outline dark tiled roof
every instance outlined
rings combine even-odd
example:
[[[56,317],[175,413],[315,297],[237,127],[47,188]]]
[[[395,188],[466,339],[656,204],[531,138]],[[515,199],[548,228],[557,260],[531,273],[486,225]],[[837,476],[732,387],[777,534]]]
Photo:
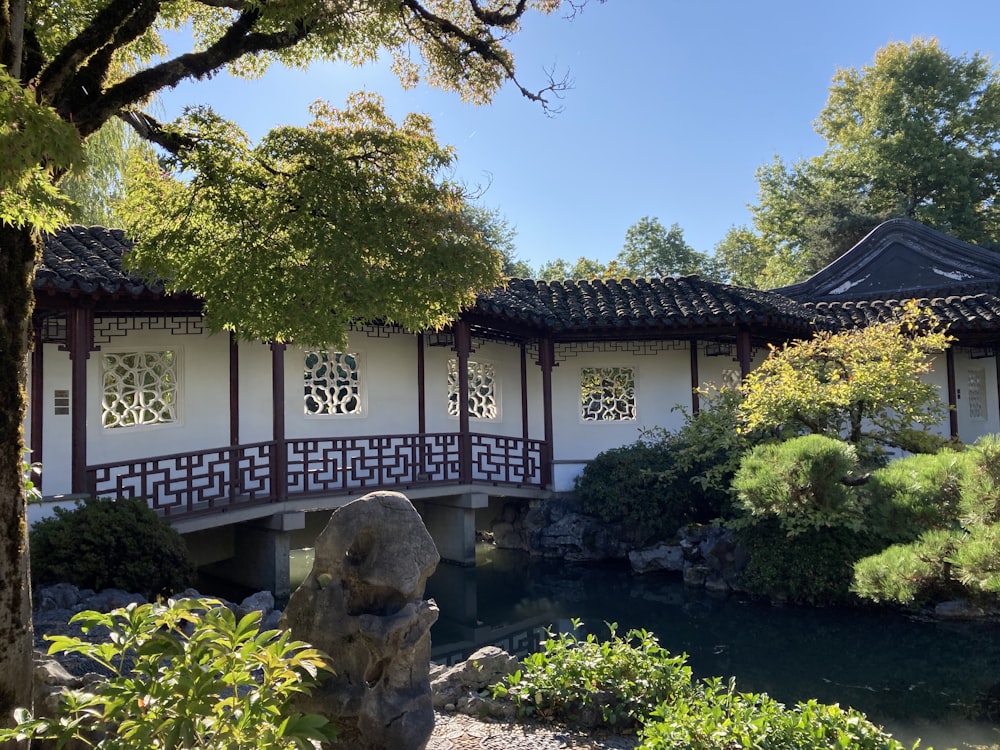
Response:
[[[148,283],[142,275],[123,269],[122,257],[134,245],[121,230],[73,225],[65,227],[45,236],[42,261],[36,271],[33,288],[40,291],[64,292],[93,295],[161,296],[164,292],[162,281]]]
[[[927,309],[940,321],[947,324],[950,331],[956,333],[1000,330],[1000,297],[991,293],[917,299],[919,306]],[[890,300],[851,301],[835,302],[824,301],[810,304],[821,318],[835,320],[839,328],[860,327],[891,319],[908,300]]]
[[[574,281],[539,281],[512,279],[506,287],[479,295],[475,311],[495,319],[528,323],[555,332],[606,331],[648,328],[676,329],[761,323],[804,329],[812,328],[817,313],[804,305],[772,292],[736,287],[691,276],[674,278]]]

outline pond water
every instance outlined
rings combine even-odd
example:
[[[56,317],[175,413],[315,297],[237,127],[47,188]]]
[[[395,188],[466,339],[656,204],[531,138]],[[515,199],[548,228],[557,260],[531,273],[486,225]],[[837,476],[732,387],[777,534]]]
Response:
[[[856,707],[907,743],[919,739],[937,748],[1000,742],[1000,722],[989,721],[1000,713],[1000,625],[993,623],[947,623],[911,618],[893,611],[781,606],[737,596],[715,595],[683,586],[676,574],[635,575],[624,565],[575,565],[530,560],[525,556],[480,545],[476,569],[442,564],[428,583],[427,596],[436,600],[442,612],[431,633],[435,660],[457,662],[481,645],[497,644],[511,651],[534,651],[547,626],[569,631],[571,618],[581,618],[587,630],[600,636],[607,633],[605,622],[617,622],[619,635],[631,628],[650,629],[670,652],[689,654],[689,663],[697,676],[735,676],[739,690],[763,692],[789,704],[810,698]],[[292,576],[303,576],[309,562],[298,552]]]

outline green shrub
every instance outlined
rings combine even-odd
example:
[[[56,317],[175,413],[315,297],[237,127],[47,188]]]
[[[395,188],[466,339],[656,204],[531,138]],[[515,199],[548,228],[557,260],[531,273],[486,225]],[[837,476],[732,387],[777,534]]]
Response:
[[[610,637],[601,643],[592,633],[580,640],[574,633],[555,634],[550,631],[541,651],[530,655],[523,660],[521,669],[493,688],[494,697],[507,697],[514,701],[522,715],[557,719],[566,723],[581,723],[586,726],[606,725],[628,727],[641,722],[656,705],[687,693],[691,685],[691,670],[686,664],[686,656],[673,656],[659,644],[654,635],[644,630],[631,630],[624,637],[616,636],[616,624],[608,624]],[[583,624],[578,620],[572,620],[574,628],[579,629]]]
[[[980,439],[969,451],[972,459],[971,467],[961,484],[959,508],[962,524],[965,528],[1000,523],[1000,439],[993,434]]]
[[[857,529],[862,525],[863,505],[856,489],[843,483],[857,467],[857,456],[854,447],[843,441],[817,434],[794,438],[783,443],[759,445],[744,456],[733,482],[739,505],[750,523],[762,518],[775,517],[789,536],[795,536],[811,530],[845,526]]]
[[[1000,597],[1000,443],[995,436],[987,436],[962,454],[941,453],[937,456],[906,459],[876,474],[872,492],[875,523],[898,535],[902,528],[911,535],[924,522],[929,529],[908,543],[896,545],[861,561],[855,567],[853,590],[862,597],[876,601],[891,601],[906,605],[920,605],[948,598],[965,597],[994,605]],[[896,478],[892,472],[901,472],[902,479]]]
[[[813,604],[849,603],[856,601],[850,590],[855,562],[882,549],[884,545],[881,539],[865,531],[855,531],[846,527],[807,530],[790,538],[776,517],[736,530],[738,542],[748,552],[749,560],[741,575],[741,584],[747,592],[755,595]]]
[[[724,686],[718,678],[708,679],[692,698],[662,704],[655,709],[642,730],[639,750],[714,750],[736,748],[756,748],[760,750],[838,750],[845,748],[856,750],[904,750],[905,745],[893,739],[859,712],[810,700],[789,709],[765,694],[737,693],[734,679]]]
[[[91,589],[117,588],[144,594],[147,598],[178,592],[191,584],[193,573],[182,537],[149,509],[144,501],[136,499],[87,499],[72,509],[56,509],[55,516],[41,520],[30,529],[32,577],[35,585],[64,582]]]
[[[755,436],[735,431],[735,411],[741,397],[737,390],[722,390],[704,394],[703,406],[697,414],[685,416],[685,424],[675,434],[661,429],[646,431],[636,443],[601,453],[587,465],[576,483],[575,492],[582,502],[584,511],[610,522],[622,522],[644,530],[648,538],[670,538],[681,527],[690,523],[704,523],[729,513],[732,500],[731,483],[741,457]]]
[[[68,636],[47,637],[52,643],[49,653],[78,652],[93,659],[111,672],[109,680],[90,685],[87,690],[64,691],[55,719],[33,719],[25,708],[15,711],[16,728],[0,731],[0,742],[34,737],[55,739],[59,748],[73,738],[111,750],[135,750],[207,747],[231,750],[314,749],[313,741],[329,741],[335,736],[325,717],[293,713],[288,706],[296,695],[309,693],[319,672],[330,669],[323,655],[304,642],[293,641],[287,632],[259,630],[261,613],[254,612],[237,621],[232,612],[217,601],[188,599],[161,605],[134,605],[105,614],[86,610],[72,619],[86,631],[106,626],[110,631],[109,641],[96,643]]]
[[[588,463],[575,485],[575,491],[585,512],[610,523],[622,522],[641,529],[648,538],[674,535],[676,530],[697,516],[690,493],[675,491],[671,484],[662,480],[664,473],[672,469],[674,461],[669,449],[669,440],[653,442],[646,439],[630,445],[602,452]]]
[[[854,567],[854,578],[851,589],[861,597],[877,602],[893,602],[905,605],[919,605],[959,593],[957,583],[952,576],[950,559],[960,542],[961,533],[948,530],[931,530],[923,534],[914,543],[893,545],[878,553],[859,560]]]
[[[957,518],[964,479],[970,471],[974,456],[972,451],[960,452],[945,450],[935,455],[916,455],[893,461],[885,467],[873,472],[863,491],[868,499],[868,517],[874,528],[888,540],[895,542],[907,542],[915,539],[926,530],[952,527]]]

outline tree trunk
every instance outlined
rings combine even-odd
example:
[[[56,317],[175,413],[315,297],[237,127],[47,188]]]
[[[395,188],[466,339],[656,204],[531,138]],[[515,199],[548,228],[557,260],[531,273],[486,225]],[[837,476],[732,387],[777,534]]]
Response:
[[[19,230],[0,223],[0,526],[3,530],[0,557],[0,722],[11,723],[13,708],[32,707],[32,666],[33,644],[26,510],[21,463],[24,457],[23,426],[26,409],[26,357],[29,350],[30,317],[33,304],[31,285],[35,264],[41,249],[41,237],[29,230]]]

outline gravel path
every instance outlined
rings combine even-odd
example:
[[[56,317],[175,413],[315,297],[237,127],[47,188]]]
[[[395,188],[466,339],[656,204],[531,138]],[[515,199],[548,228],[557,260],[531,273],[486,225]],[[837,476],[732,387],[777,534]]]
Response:
[[[426,750],[558,750],[562,748],[584,748],[592,750],[632,750],[639,744],[634,736],[613,735],[605,733],[583,734],[574,732],[555,726],[487,720],[480,720],[458,713],[437,712],[435,729]]]

